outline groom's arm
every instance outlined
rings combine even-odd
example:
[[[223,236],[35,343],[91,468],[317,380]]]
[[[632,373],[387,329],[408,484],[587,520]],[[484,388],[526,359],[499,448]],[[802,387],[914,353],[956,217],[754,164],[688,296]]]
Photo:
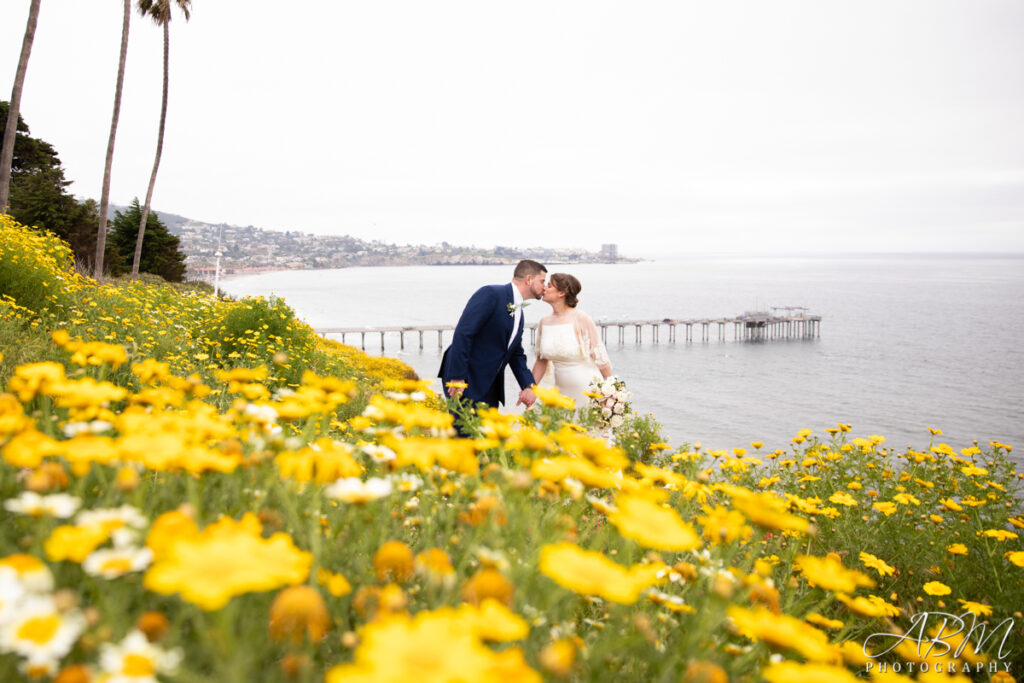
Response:
[[[522,346],[522,333],[520,337],[513,347],[510,359],[509,364],[517,381],[521,388],[521,390],[517,404],[521,403],[529,407],[533,404],[536,398],[532,390],[534,383],[534,377],[532,372],[528,369],[526,356]],[[525,320],[524,322],[524,332],[525,330]]]
[[[475,341],[494,308],[494,296],[490,288],[482,287],[473,294],[467,303],[456,326],[451,344],[449,348],[448,373],[451,380],[468,382],[469,374],[469,359]]]

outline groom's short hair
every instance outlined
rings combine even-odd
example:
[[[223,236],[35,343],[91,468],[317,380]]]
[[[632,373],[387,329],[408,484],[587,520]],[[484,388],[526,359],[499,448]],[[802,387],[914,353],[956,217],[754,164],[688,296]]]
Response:
[[[541,273],[547,273],[546,267],[540,263],[536,261],[528,259],[524,259],[517,264],[514,273],[514,279],[523,279],[529,276],[535,276]]]

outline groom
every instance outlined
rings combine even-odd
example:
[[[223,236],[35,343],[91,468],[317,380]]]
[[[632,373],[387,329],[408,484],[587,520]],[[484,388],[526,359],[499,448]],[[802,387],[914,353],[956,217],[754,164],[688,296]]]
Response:
[[[510,365],[521,389],[518,402],[530,407],[536,399],[531,388],[534,383],[522,345],[524,322],[522,311],[525,300],[541,299],[547,270],[543,265],[533,260],[522,260],[516,266],[511,284],[485,286],[477,290],[468,301],[454,331],[453,341],[443,355],[439,375],[448,396],[460,396],[474,403],[483,402],[495,408],[504,402],[504,375],[506,366]]]

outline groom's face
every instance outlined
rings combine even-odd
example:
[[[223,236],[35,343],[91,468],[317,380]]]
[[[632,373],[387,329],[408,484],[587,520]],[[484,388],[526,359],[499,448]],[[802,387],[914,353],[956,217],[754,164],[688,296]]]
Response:
[[[546,272],[541,272],[535,275],[527,276],[526,281],[529,290],[535,299],[541,299],[544,293],[545,287]]]

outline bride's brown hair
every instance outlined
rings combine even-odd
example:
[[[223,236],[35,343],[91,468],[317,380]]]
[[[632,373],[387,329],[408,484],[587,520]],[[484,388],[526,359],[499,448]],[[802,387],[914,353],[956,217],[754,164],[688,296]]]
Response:
[[[577,278],[570,274],[564,273],[555,273],[550,276],[550,282],[560,292],[565,293],[565,304],[571,308],[575,308],[578,303],[578,295],[582,289],[581,284]]]

